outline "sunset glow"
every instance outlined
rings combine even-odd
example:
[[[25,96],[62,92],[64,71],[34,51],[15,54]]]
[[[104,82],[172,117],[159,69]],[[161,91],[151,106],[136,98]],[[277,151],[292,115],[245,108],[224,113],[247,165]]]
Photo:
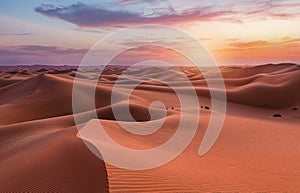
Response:
[[[75,3],[71,1],[58,2],[49,0],[43,2],[30,0],[25,2],[13,1],[3,2],[0,9],[0,21],[1,25],[0,34],[0,64],[4,65],[33,64],[63,64],[78,65],[85,54],[97,41],[109,34],[125,27],[147,24],[163,24],[177,28],[191,35],[207,48],[219,65],[241,65],[288,62],[299,63],[300,47],[300,2],[296,0],[284,1],[280,0],[262,1],[257,2],[220,0],[208,1],[191,1],[185,2],[177,0],[171,2],[154,0],[149,1],[137,0],[117,0],[104,2],[93,0]],[[115,42],[115,44],[122,44],[127,42]],[[146,42],[156,41],[150,38]],[[113,49],[114,44],[106,49]],[[133,63],[127,60],[125,64]]]

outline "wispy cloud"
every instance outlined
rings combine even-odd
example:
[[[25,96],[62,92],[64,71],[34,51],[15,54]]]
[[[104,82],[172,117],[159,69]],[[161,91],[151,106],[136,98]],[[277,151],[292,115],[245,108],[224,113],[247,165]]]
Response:
[[[151,4],[160,3],[164,1],[167,1],[165,0],[120,0],[122,1],[118,1],[115,5],[124,5],[131,4],[129,5],[136,4],[149,3]]]
[[[83,55],[87,53],[88,49],[80,49],[66,48],[55,46],[50,46],[32,45],[24,45],[20,46],[13,46],[4,48],[0,48],[0,56],[13,56],[11,57],[20,56],[30,55],[33,56],[51,56],[51,57],[59,55],[67,55],[65,56],[74,55]]]
[[[246,0],[246,1],[237,2],[236,8],[244,11],[244,17],[247,18],[254,20],[261,19],[259,20],[271,18],[274,19],[284,19],[282,20],[291,19],[295,19],[299,18],[300,14],[300,4],[299,2],[279,0],[257,0],[253,2],[253,1]]]
[[[234,42],[240,40],[237,38],[229,38],[225,40],[229,42]]]
[[[0,33],[0,36],[30,36],[35,34],[29,33],[25,32],[27,33]]]
[[[259,40],[259,41],[243,42],[238,42],[230,43],[229,45],[234,47],[241,48],[249,48],[258,47],[265,46],[271,44],[267,41],[265,41]]]
[[[219,59],[219,62],[224,63],[239,63],[241,64],[246,62],[254,64],[260,62],[266,62],[275,61],[280,62],[289,61],[300,62],[299,58],[300,50],[300,38],[283,38],[283,39],[275,41],[260,40],[256,41],[245,42],[241,42],[237,40],[232,43],[229,40],[228,47],[213,50],[215,57]]]
[[[109,29],[93,29],[79,28],[75,28],[72,30],[83,32],[93,33],[100,34],[105,34],[113,31],[114,29],[115,28]]]
[[[285,40],[284,43],[287,44],[292,44],[297,43],[295,44],[300,44],[300,38],[291,38],[293,39],[289,38]]]
[[[55,46],[50,46],[32,45],[24,45],[20,46],[14,47],[15,50],[20,52],[20,51],[24,53],[24,52],[27,53],[29,52],[34,53],[39,53],[56,54],[82,54],[87,52],[89,50],[85,49],[80,49],[66,48]]]
[[[20,46],[14,46],[10,47],[0,48],[0,64],[30,64],[38,62],[43,63],[47,63],[52,64],[50,63],[61,64],[78,64],[81,60],[84,55],[88,50],[86,49],[79,49],[67,48],[55,46],[28,45],[22,45]]]
[[[262,40],[246,42],[240,42],[236,40],[232,43],[229,43],[228,45],[235,48],[228,48],[233,50],[238,49],[236,50],[244,49],[248,49],[259,48],[268,46],[270,47],[279,46],[296,45],[300,46],[300,38],[285,38],[278,41],[270,41]]]

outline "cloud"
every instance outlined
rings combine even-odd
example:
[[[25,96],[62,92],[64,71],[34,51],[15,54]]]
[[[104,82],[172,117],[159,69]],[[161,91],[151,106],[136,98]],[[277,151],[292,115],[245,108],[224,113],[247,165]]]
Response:
[[[226,64],[235,64],[233,63],[240,64],[247,63],[256,64],[259,62],[278,62],[289,61],[300,62],[299,58],[300,50],[300,38],[294,38],[294,39],[287,37],[277,40],[270,41],[264,40],[245,42],[233,41],[235,42],[228,42],[228,47],[217,49],[212,50],[217,61]]]
[[[300,44],[300,38],[295,38],[293,39],[290,38],[286,39],[287,40],[283,43],[290,44],[295,44],[293,43],[297,44]]]
[[[79,49],[67,48],[55,46],[30,45],[20,45],[22,46],[17,46],[2,48],[0,50],[0,64],[31,64],[36,63],[53,64],[79,64],[82,59],[84,55],[88,50],[86,49]]]
[[[229,42],[234,42],[240,39],[236,38],[229,38],[225,40]]]
[[[126,5],[131,4],[129,5],[135,4],[139,4],[148,3],[153,4],[160,3],[164,1],[167,1],[165,0],[145,0],[147,1],[143,0],[120,0],[122,1],[118,1],[115,5]]]
[[[134,12],[125,10],[121,10],[109,9],[102,7],[94,5],[88,5],[80,2],[78,3],[63,7],[64,6],[43,5],[35,9],[35,11],[49,17],[56,18],[75,24],[82,27],[103,27],[124,26],[134,24],[147,24],[151,23],[170,24],[174,24],[182,22],[200,21],[207,20],[211,20],[227,14],[232,14],[232,11],[215,11],[211,10],[211,7],[200,7],[191,9],[187,9],[179,12],[175,12],[174,8],[160,9],[164,11],[158,11],[158,9],[153,9],[153,12],[147,12],[147,14],[143,12]]]
[[[229,47],[230,46],[235,48],[233,48],[226,49],[232,51],[236,50],[251,49],[255,49],[264,47],[268,46],[271,47],[282,46],[295,45],[300,46],[300,38],[292,38],[294,39],[288,38],[284,38],[279,41],[268,41],[262,40],[246,42],[239,42],[236,40],[232,42],[234,43],[229,43]]]
[[[20,46],[16,46],[4,48],[0,49],[0,56],[3,55],[18,56],[23,55],[27,55],[46,56],[51,56],[56,55],[54,56],[61,55],[85,55],[83,54],[87,53],[88,49],[79,49],[67,48],[55,46],[51,46],[33,45],[22,45]]]
[[[238,42],[230,43],[229,45],[234,47],[241,48],[250,48],[264,46],[269,45],[269,43],[270,42],[266,41],[259,40],[259,41],[243,42]]]
[[[19,51],[23,51],[23,53],[29,53],[27,52],[36,53],[34,52],[42,53],[59,54],[82,54],[87,52],[89,50],[85,49],[80,49],[66,48],[55,46],[49,46],[31,45],[22,45],[14,48]]]
[[[75,28],[72,30],[83,32],[93,33],[100,34],[105,34],[113,31],[114,29],[115,28],[109,29],[94,29],[80,28]]]
[[[175,24],[184,22],[217,21],[243,23],[244,20],[262,20],[270,18],[275,19],[288,19],[299,18],[300,3],[293,3],[280,0],[259,0],[253,1],[247,0],[231,3],[227,1],[222,4],[218,4],[213,1],[209,5],[197,2],[191,2],[193,9],[191,6],[185,7],[179,7],[178,4],[170,5],[167,1],[162,2],[155,0],[148,1],[140,0],[121,0],[114,4],[110,4],[109,6],[92,5],[79,2],[68,6],[56,6],[48,4],[44,4],[36,8],[35,11],[46,16],[63,20],[74,24],[81,27],[117,27],[130,25],[155,23],[162,24]],[[136,4],[144,4],[141,9],[131,7]]]
[[[242,19],[246,19],[256,21],[256,20],[275,19],[285,20],[290,19],[298,19],[300,15],[300,3],[296,3],[292,1],[274,0],[247,0],[243,1],[239,1],[235,2],[231,5],[232,9],[230,10],[236,11],[240,14],[236,15],[242,17]]]
[[[83,26],[87,27],[92,26],[108,26],[112,23],[117,24],[128,23],[132,23],[136,22],[142,18],[138,14],[122,11],[115,11],[107,10],[103,8],[90,6],[79,2],[79,3],[75,4],[65,7],[57,7],[50,5],[43,5],[35,9],[35,11],[42,14],[47,16],[61,19],[77,25],[79,26]]]
[[[30,36],[34,34],[31,33],[0,33],[0,36]]]

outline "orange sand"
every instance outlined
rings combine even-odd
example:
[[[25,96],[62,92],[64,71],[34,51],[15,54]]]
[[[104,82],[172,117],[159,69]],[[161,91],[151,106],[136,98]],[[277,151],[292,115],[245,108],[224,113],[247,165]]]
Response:
[[[198,130],[192,142],[183,153],[171,162],[158,168],[142,171],[133,171],[117,168],[99,159],[87,149],[77,133],[72,113],[72,94],[73,80],[75,73],[74,69],[27,68],[9,69],[0,69],[0,192],[165,192],[300,192],[300,91],[300,66],[292,64],[279,64],[245,68],[227,67],[221,68],[227,90],[228,104],[224,126],[217,141],[209,152],[203,156],[198,156],[198,150],[210,118],[211,109],[202,108]],[[96,92],[96,106],[99,120],[109,135],[119,143],[130,148],[143,149],[160,146],[174,134],[180,115],[180,106],[176,94],[165,85],[155,81],[139,85],[132,94],[130,102],[131,113],[137,121],[149,121],[148,105],[153,101],[161,100],[168,109],[166,121],[162,129],[147,136],[136,136],[122,129],[115,120],[111,106],[118,105],[120,109],[124,104],[111,104],[110,99],[112,86],[121,71],[116,68],[106,72],[99,81]],[[210,106],[209,91],[203,76],[192,69],[183,69],[196,88],[201,106]],[[136,74],[141,77],[148,73],[158,73],[158,79],[168,76],[168,71],[155,67],[149,71],[136,70]],[[87,72],[79,72],[82,77],[93,75],[92,71]],[[214,69],[207,69],[204,73],[213,75]],[[82,80],[82,86],[91,86],[88,81]],[[85,93],[81,93],[83,101],[88,99]],[[125,84],[130,84],[130,80],[123,80]],[[190,115],[191,120],[200,118]],[[272,116],[279,113],[281,117]],[[168,77],[176,81],[176,77]],[[117,93],[122,95],[124,90]]]

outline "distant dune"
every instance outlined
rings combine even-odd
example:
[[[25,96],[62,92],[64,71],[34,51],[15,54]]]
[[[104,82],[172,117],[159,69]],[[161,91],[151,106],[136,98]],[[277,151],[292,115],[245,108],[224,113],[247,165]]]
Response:
[[[165,124],[156,133],[144,136],[133,135],[120,127],[113,113],[113,108],[123,110],[126,106],[125,102],[111,104],[111,94],[114,83],[127,68],[126,66],[111,66],[105,69],[96,87],[95,108],[100,121],[109,135],[119,143],[127,147],[138,149],[147,149],[161,145],[173,135],[179,122],[182,108],[174,90],[162,83],[164,79],[172,81],[179,90],[195,89],[199,99],[201,112],[200,123],[194,139],[184,152],[170,163],[154,169],[139,171],[133,171],[117,168],[99,159],[89,151],[78,134],[75,126],[72,107],[72,97],[73,81],[75,76],[81,78],[81,87],[91,87],[91,83],[86,79],[99,79],[94,66],[78,72],[75,66],[54,67],[50,66],[0,66],[0,192],[170,192],[300,192],[300,91],[300,66],[296,64],[269,64],[253,67],[220,67],[225,84],[228,102],[225,122],[219,138],[211,150],[203,156],[198,156],[198,149],[211,116],[210,90],[204,76],[217,84],[223,80],[216,78],[214,68],[207,68],[200,73],[197,69],[190,67],[178,67],[192,83],[194,88],[183,87],[183,79],[170,72],[171,68],[155,67],[131,69],[128,73],[133,75],[119,81],[124,87],[116,91],[119,98],[127,93],[127,88],[137,80],[154,74],[157,80],[149,80],[136,87],[130,98],[130,110],[135,120],[141,122],[150,120],[149,103],[159,100],[165,104],[167,115]],[[77,116],[85,117],[82,124],[89,121],[90,109],[83,109]],[[81,101],[91,100],[85,92],[80,92]],[[127,117],[122,117],[122,121],[133,124]],[[200,119],[192,114],[189,119]]]

